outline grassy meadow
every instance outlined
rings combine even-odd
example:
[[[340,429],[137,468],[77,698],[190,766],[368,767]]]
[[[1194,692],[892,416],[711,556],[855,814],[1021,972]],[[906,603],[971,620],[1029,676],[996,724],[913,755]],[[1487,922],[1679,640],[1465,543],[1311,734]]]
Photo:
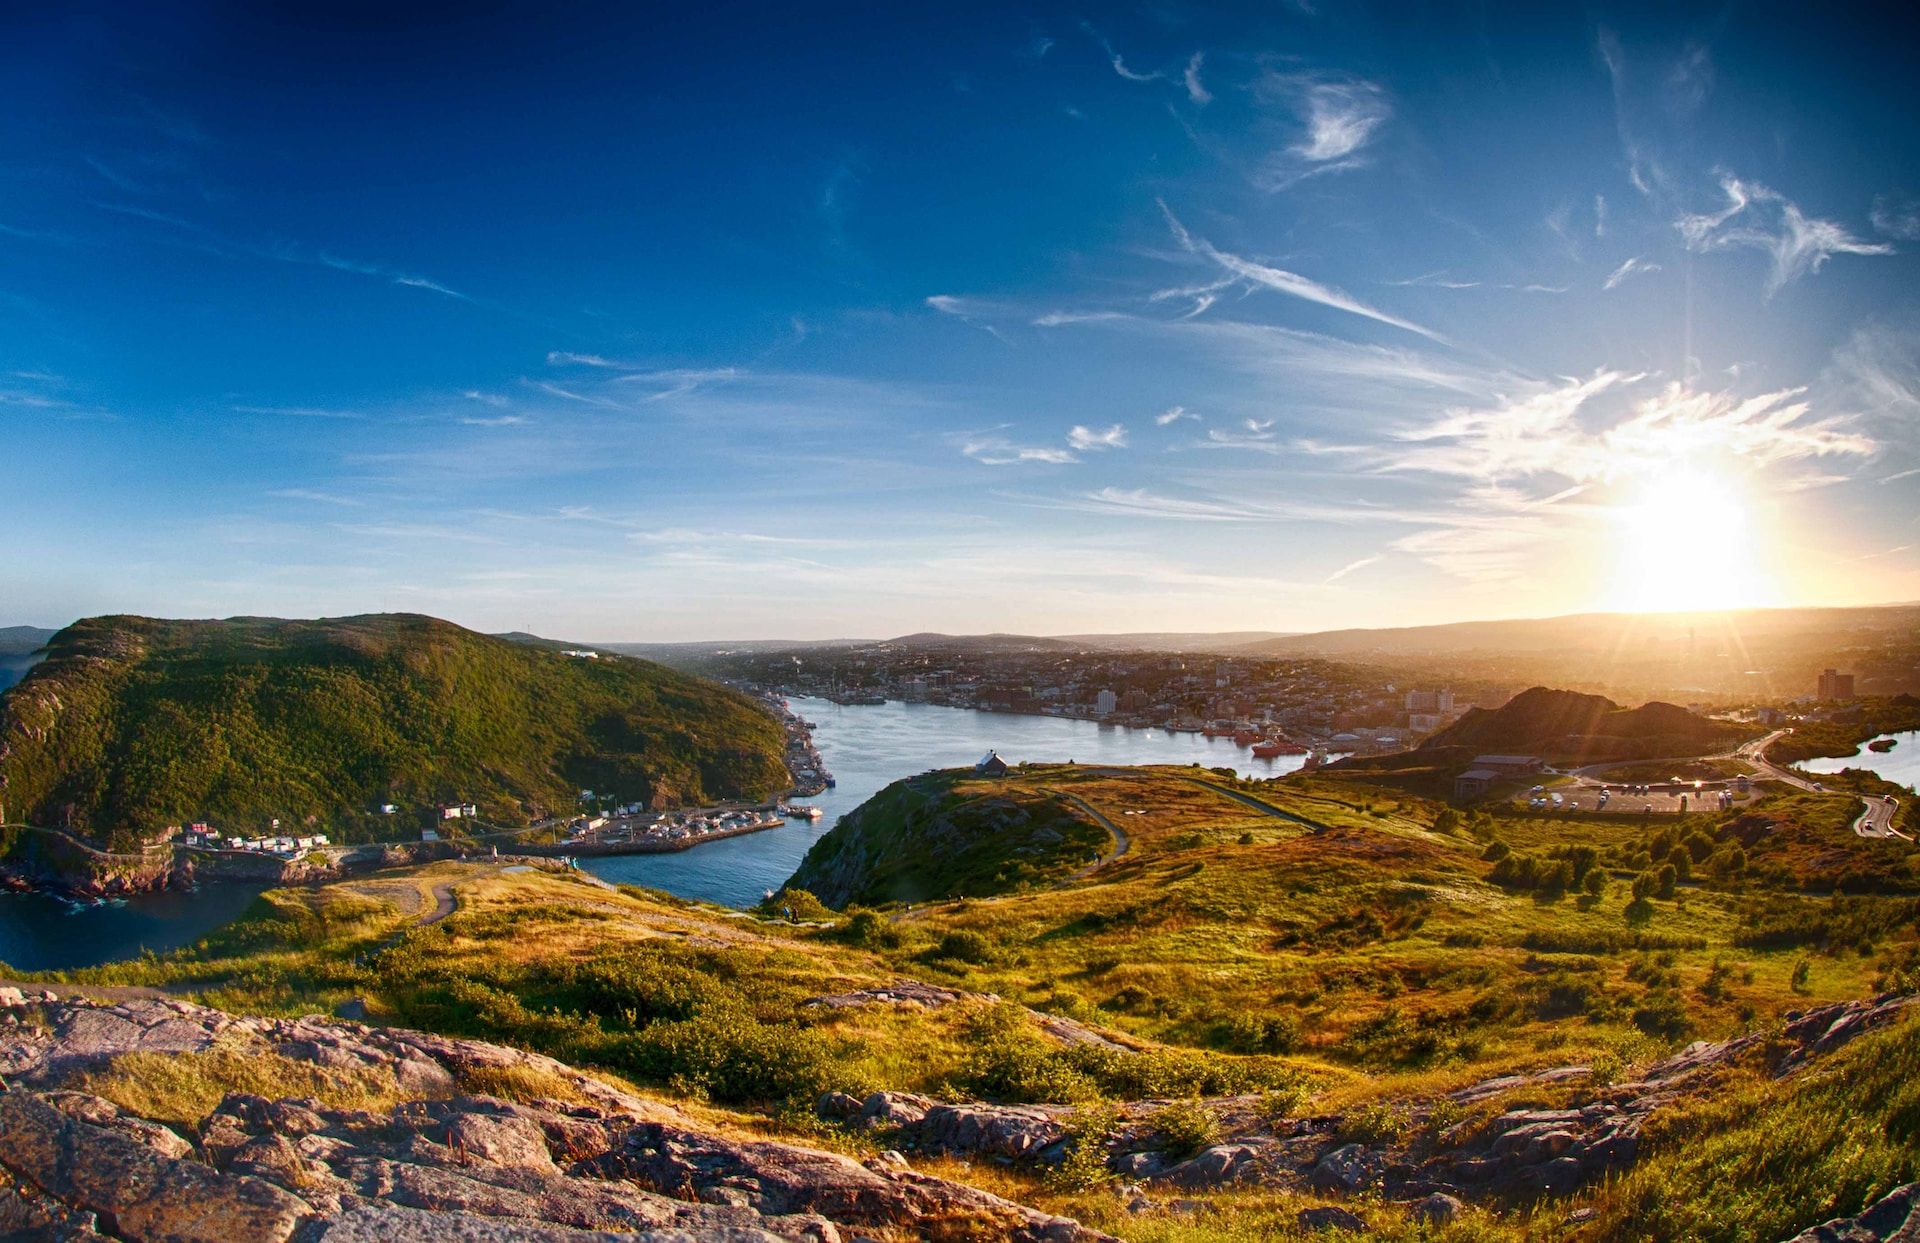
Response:
[[[1855,838],[1850,801],[1839,795],[1775,795],[1740,813],[1674,819],[1468,811],[1324,776],[1255,784],[1205,770],[1044,766],[994,781],[952,776],[939,796],[963,804],[993,797],[1123,833],[1062,835],[1071,872],[1035,860],[1028,879],[987,895],[836,911],[795,890],[750,913],[496,863],[449,863],[268,895],[240,922],[177,954],[71,973],[75,981],[154,986],[238,1011],[300,1015],[359,1000],[370,1020],[518,1044],[762,1130],[858,1151],[880,1143],[823,1126],[810,1113],[820,1092],[906,1089],[940,1097],[1076,1104],[1254,1094],[1275,1117],[1337,1112],[1390,1125],[1414,1102],[1496,1075],[1577,1063],[1612,1083],[1687,1042],[1771,1026],[1788,1010],[1920,984],[1914,846]],[[1798,1161],[1834,1163],[1837,1142],[1855,1155],[1829,1182],[1840,1199],[1914,1172],[1910,1089],[1889,1090],[1912,1060],[1912,1023],[1834,1059],[1831,1069],[1776,1083],[1757,1074],[1678,1112],[1629,1176],[1579,1198],[1618,1232],[1701,1239],[1741,1237],[1727,1223],[1807,1222],[1815,1194],[1769,1183],[1728,1220],[1692,1215],[1675,1198],[1729,1177],[1769,1179]],[[1300,1198],[1269,1189],[1219,1192],[1207,1216],[1125,1218],[1108,1191],[1076,1189],[1035,1170],[939,1168],[1144,1241],[1287,1237]],[[1360,1206],[1382,1237],[1513,1238],[1560,1232],[1568,1204],[1474,1212],[1442,1233],[1419,1236],[1394,1206]],[[939,1007],[813,1005],[811,999],[878,987],[903,976],[966,992],[967,1000]],[[1089,1023],[1132,1051],[1055,1042],[1040,1031],[1039,1015]],[[929,851],[923,890],[978,872],[978,860]],[[1567,1088],[1503,1101],[1560,1105],[1579,1096]],[[419,923],[450,890],[457,909],[439,922]],[[152,1091],[198,1104],[190,1088],[161,1081]]]

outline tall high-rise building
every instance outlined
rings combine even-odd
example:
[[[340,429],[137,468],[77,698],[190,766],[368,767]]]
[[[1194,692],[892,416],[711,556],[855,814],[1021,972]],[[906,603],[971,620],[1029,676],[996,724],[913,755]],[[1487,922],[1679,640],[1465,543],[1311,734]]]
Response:
[[[1838,700],[1854,698],[1854,675],[1847,673],[1840,673],[1832,668],[1827,668],[1819,676],[1818,681],[1817,698],[1824,700]]]
[[[1102,717],[1112,715],[1118,706],[1118,698],[1111,689],[1103,689],[1097,693],[1095,701],[1095,709],[1097,714]]]

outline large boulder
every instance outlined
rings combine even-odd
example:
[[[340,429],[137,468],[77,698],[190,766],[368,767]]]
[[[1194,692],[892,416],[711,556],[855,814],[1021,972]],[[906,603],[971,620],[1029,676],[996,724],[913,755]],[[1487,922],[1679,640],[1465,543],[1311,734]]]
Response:
[[[1313,1166],[1309,1174],[1309,1184],[1319,1190],[1353,1194],[1379,1185],[1384,1178],[1387,1160],[1384,1153],[1357,1143],[1349,1143],[1328,1151]]]

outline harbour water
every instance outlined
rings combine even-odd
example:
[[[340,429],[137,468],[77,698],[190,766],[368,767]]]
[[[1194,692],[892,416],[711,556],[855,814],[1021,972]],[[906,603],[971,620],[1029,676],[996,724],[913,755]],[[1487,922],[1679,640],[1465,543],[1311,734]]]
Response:
[[[188,945],[239,916],[266,886],[256,884],[224,883],[204,886],[194,892],[168,891],[133,896],[122,901],[80,904],[46,893],[0,893],[0,963],[15,970],[32,971],[73,968],[138,957],[144,949],[158,953]]]
[[[1884,735],[1874,740],[1893,739],[1896,745],[1887,752],[1872,752],[1863,743],[1858,755],[1843,757],[1826,757],[1802,762],[1798,767],[1813,773],[1832,774],[1850,768],[1870,770],[1890,781],[1912,788],[1920,783],[1920,730]]]
[[[1200,764],[1264,778],[1296,771],[1304,757],[1256,758],[1229,740],[1161,730],[1130,730],[1092,722],[901,703],[852,706],[795,697],[791,707],[814,724],[813,738],[837,786],[805,801],[825,813],[817,822],[790,821],[780,828],[701,844],[684,852],[582,859],[581,867],[611,882],[637,884],[734,906],[751,906],[790,876],[810,846],[842,816],[893,781],[925,770],[970,765],[993,748],[1010,762],[1075,760],[1085,764]],[[77,905],[48,894],[0,894],[0,963],[17,970],[54,970],[98,964],[186,946],[240,915],[264,886],[214,883],[197,891],[144,894],[119,902]]]
[[[826,813],[817,822],[790,821],[785,827],[705,844],[677,854],[605,857],[582,860],[581,867],[610,882],[644,885],[683,896],[737,906],[751,906],[790,877],[809,847],[844,814],[893,781],[931,769],[971,765],[992,748],[1009,762],[1073,760],[1091,765],[1190,764],[1233,768],[1244,776],[1268,778],[1298,770],[1305,758],[1291,755],[1262,761],[1228,739],[1210,739],[1198,733],[1127,729],[1079,720],[991,712],[891,701],[883,705],[840,705],[822,699],[791,698],[791,708],[816,726],[812,737],[837,786],[805,801]]]

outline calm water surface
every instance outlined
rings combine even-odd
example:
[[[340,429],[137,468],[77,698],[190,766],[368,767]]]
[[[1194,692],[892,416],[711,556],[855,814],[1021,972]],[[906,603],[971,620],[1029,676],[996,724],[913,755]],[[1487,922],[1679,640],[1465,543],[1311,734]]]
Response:
[[[1896,744],[1891,751],[1880,753],[1868,751],[1863,745],[1858,755],[1845,757],[1828,757],[1805,761],[1798,766],[1810,772],[1832,774],[1848,768],[1867,769],[1890,781],[1912,788],[1920,781],[1920,730],[1879,736],[1895,740]]]
[[[583,860],[581,866],[608,881],[650,886],[683,896],[738,906],[752,905],[791,876],[809,847],[844,814],[893,781],[931,769],[971,765],[992,748],[1009,762],[1074,760],[1091,764],[1196,764],[1233,768],[1244,776],[1267,778],[1298,770],[1305,757],[1291,756],[1262,761],[1227,739],[1209,739],[1199,734],[1127,729],[1082,721],[893,702],[872,706],[843,706],[823,700],[794,697],[791,708],[816,725],[814,741],[838,786],[808,801],[826,813],[817,823],[789,822],[787,827],[701,845],[677,854],[621,856]]]
[[[136,957],[144,950],[162,952],[188,945],[237,917],[266,886],[254,884],[226,883],[207,885],[194,892],[166,891],[98,905],[78,905],[44,893],[0,893],[0,962],[13,969],[31,971],[76,968]]]
[[[1091,764],[1191,764],[1233,768],[1245,776],[1274,777],[1300,768],[1302,756],[1260,760],[1228,740],[1160,730],[1130,730],[1088,722],[890,702],[882,706],[844,706],[821,700],[794,698],[792,708],[817,725],[813,737],[838,785],[809,801],[826,813],[818,823],[790,822],[780,829],[709,843],[678,854],[626,856],[584,860],[582,866],[608,881],[646,885],[689,897],[738,906],[750,906],[789,877],[811,845],[841,816],[893,781],[930,769],[970,765],[992,747],[1010,762],[1075,760]],[[94,965],[187,946],[240,915],[264,885],[212,884],[192,893],[170,892],[142,895],[117,903],[77,906],[47,894],[0,894],[0,963],[18,970],[52,970]]]

